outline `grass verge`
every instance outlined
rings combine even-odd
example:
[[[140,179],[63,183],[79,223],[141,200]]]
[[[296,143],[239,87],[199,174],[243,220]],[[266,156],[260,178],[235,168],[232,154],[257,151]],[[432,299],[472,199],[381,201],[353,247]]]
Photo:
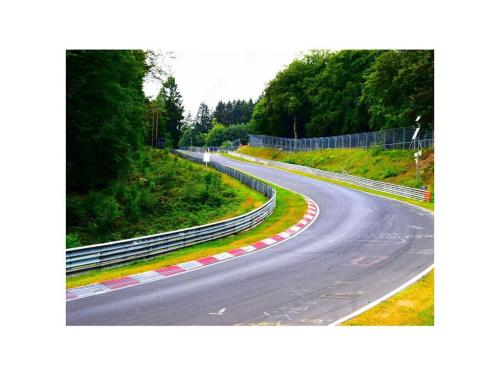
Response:
[[[408,198],[398,196],[388,193],[378,191],[358,186],[341,181],[336,180],[320,176],[318,176],[298,171],[280,167],[272,166],[267,165],[267,167],[281,170],[303,176],[335,184],[341,186],[385,197],[412,204],[428,210],[433,211],[434,209],[434,202],[424,202]],[[262,164],[250,161],[227,154],[224,154],[224,156],[232,159],[244,162],[262,166]]]
[[[96,283],[151,270],[212,255],[252,243],[281,232],[300,221],[307,210],[307,204],[304,198],[298,194],[271,184],[276,189],[277,193],[276,207],[272,215],[265,219],[263,223],[248,231],[190,247],[178,250],[147,260],[141,260],[112,268],[93,271],[66,277],[66,287],[69,288]]]
[[[341,173],[348,173],[360,177],[417,188],[424,184],[433,194],[434,190],[434,149],[424,149],[419,165],[419,179],[415,178],[416,167],[414,160],[414,150],[401,149],[393,150],[387,150],[380,147],[373,147],[365,149],[327,149],[310,151],[292,152],[283,151],[276,149],[245,146],[238,151],[245,154],[262,158],[294,164],[298,164],[323,170]]]
[[[434,269],[428,273],[428,274],[418,281],[387,300],[382,302],[371,309],[341,324],[344,326],[434,326]]]

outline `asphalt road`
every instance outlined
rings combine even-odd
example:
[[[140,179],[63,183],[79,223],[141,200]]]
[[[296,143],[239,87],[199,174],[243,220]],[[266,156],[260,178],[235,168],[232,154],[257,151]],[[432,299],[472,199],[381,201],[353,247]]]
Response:
[[[434,218],[432,214],[412,206],[283,171],[224,158],[220,156],[213,156],[213,160],[229,165],[308,196],[320,206],[320,215],[306,231],[283,243],[254,254],[161,280],[86,298],[69,301],[67,305],[67,325],[328,325],[390,292],[433,264],[434,252]]]

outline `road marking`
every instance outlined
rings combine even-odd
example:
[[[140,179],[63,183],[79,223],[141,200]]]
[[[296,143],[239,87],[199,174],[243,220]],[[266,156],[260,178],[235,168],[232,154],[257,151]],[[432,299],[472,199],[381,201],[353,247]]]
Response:
[[[215,312],[209,312],[210,315],[218,315],[222,316],[226,309],[227,308],[223,308],[221,309],[217,312],[213,313]]]

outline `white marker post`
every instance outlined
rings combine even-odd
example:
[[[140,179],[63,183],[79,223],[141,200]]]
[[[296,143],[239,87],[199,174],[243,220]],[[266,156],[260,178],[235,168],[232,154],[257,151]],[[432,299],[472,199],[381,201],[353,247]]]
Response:
[[[418,180],[419,168],[419,157],[423,156],[422,155],[422,151],[420,149],[418,152],[414,153],[415,160],[416,166],[416,180]]]
[[[204,152],[203,157],[203,161],[205,162],[206,166],[206,168],[208,168],[208,164],[210,161],[210,153],[208,152]]]

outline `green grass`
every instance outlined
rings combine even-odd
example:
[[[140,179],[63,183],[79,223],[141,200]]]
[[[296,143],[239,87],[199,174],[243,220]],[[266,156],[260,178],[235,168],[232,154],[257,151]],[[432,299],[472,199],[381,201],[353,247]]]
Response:
[[[360,149],[330,149],[302,152],[288,152],[275,149],[248,147],[239,148],[240,153],[262,158],[307,166],[324,170],[341,173],[346,173],[366,178],[412,187],[420,187],[424,185],[432,194],[434,190],[434,149],[423,150],[423,155],[420,161],[420,180],[415,179],[416,168],[413,154],[415,150],[386,150],[378,148]]]
[[[112,268],[100,270],[96,270],[72,276],[67,276],[66,281],[66,287],[70,288],[104,281],[129,275],[156,269],[167,266],[212,255],[232,249],[247,245],[283,231],[300,221],[307,210],[307,204],[304,198],[298,194],[271,184],[277,190],[277,203],[273,214],[266,218],[264,222],[249,231],[205,243],[182,249],[151,259],[138,261],[128,264]]]
[[[347,326],[434,326],[434,269],[418,281],[387,300],[382,302],[371,309],[341,324]]]
[[[398,196],[391,194],[370,189],[358,186],[341,181],[335,180],[328,178],[314,175],[290,169],[272,166],[267,166],[267,167],[285,171],[299,175],[331,183],[372,194],[381,196],[415,205],[432,211],[434,210],[434,202],[424,202],[408,198]],[[224,154],[224,156],[229,158],[248,163],[258,165],[263,165],[258,163],[245,160],[241,158],[227,154]]]
[[[135,237],[200,225],[240,215],[264,204],[266,198],[258,192],[230,177],[217,171],[183,159],[168,153],[163,150],[147,149],[133,166],[130,174],[110,182],[108,187],[83,193],[72,192],[67,195],[67,248]]]

